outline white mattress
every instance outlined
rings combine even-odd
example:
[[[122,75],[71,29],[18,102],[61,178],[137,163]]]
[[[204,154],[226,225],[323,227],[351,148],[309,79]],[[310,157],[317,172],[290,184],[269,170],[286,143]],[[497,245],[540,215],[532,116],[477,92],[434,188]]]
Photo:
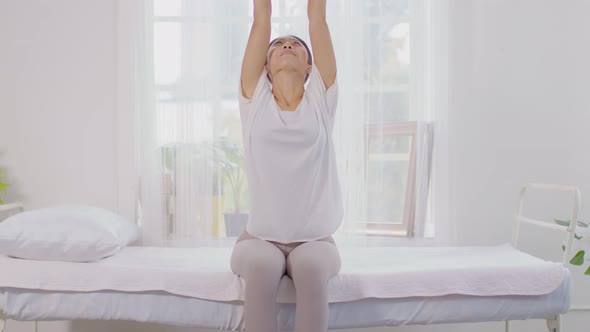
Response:
[[[392,298],[438,296],[453,294],[485,296],[516,295],[542,295],[550,293],[561,285],[564,277],[563,268],[560,263],[545,261],[519,251],[507,244],[485,247],[339,247],[342,263],[341,272],[328,282],[328,295],[330,303],[355,301],[366,298]],[[13,288],[58,291],[78,291],[82,292],[108,290],[125,292],[162,291],[177,295],[216,301],[230,301],[243,300],[246,280],[232,273],[229,265],[232,248],[200,247],[196,248],[138,247],[125,247],[115,255],[93,263],[81,263],[42,261],[18,259],[0,255],[0,288]],[[293,281],[285,274],[279,285],[277,303],[295,303],[296,293]]]
[[[521,252],[508,245],[485,247],[339,247],[343,266],[340,273],[329,281],[330,329],[347,328],[526,319],[568,312],[571,298],[571,274],[560,263],[548,262]],[[229,264],[232,248],[180,248],[126,247],[114,256],[92,263],[75,263],[25,260],[0,255],[0,309],[10,318],[21,320],[73,320],[78,319],[129,320],[206,328],[237,330],[243,329],[243,299],[245,280],[232,273]],[[280,305],[279,322],[282,330],[293,330],[295,307],[295,289],[292,279],[285,275],[279,286],[277,301]]]
[[[124,293],[113,291],[101,291],[85,293],[30,290],[4,288],[0,290],[0,308],[8,317],[19,320],[67,320],[84,319],[107,320],[127,320],[204,328],[231,330],[244,330],[243,305],[242,301],[223,302],[206,300],[175,295],[163,292]],[[386,299],[370,298],[349,302],[329,303],[329,328],[331,329],[472,322],[514,320],[544,318],[550,315],[566,313],[569,308],[571,300],[571,278],[569,270],[564,268],[565,277],[561,285],[550,294],[530,296],[487,296],[449,295],[434,297],[415,297]],[[292,331],[294,327],[295,303],[280,303],[279,326],[280,330]]]

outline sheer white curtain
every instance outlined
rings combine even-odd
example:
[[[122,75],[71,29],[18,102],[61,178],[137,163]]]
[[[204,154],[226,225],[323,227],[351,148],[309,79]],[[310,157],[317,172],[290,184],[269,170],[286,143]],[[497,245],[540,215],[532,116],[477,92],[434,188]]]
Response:
[[[137,2],[135,38],[135,118],[137,129],[138,212],[142,231],[142,244],[158,246],[199,246],[208,245],[231,246],[235,240],[226,225],[227,219],[248,213],[247,181],[243,167],[241,131],[238,108],[240,66],[252,21],[252,1],[218,0],[153,0]],[[394,243],[392,239],[433,236],[431,173],[436,109],[432,91],[433,87],[430,38],[432,12],[427,1],[389,0],[330,0],[328,4],[328,19],[338,63],[339,105],[333,134],[345,207],[345,217],[336,237],[344,241],[368,243],[369,239],[379,238],[386,243]],[[306,0],[273,0],[272,38],[287,34],[297,35],[309,43]]]

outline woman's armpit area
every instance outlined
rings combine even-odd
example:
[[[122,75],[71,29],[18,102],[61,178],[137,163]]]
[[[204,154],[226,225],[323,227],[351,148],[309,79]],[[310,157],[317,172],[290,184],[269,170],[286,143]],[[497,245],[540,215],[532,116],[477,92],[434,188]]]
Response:
[[[327,90],[326,88],[326,94],[331,94],[336,93],[334,92],[338,90],[338,84],[336,80]]]
[[[238,97],[239,99],[240,104],[245,105],[250,104],[252,101],[252,99],[249,99],[243,96],[241,92]]]
[[[246,104],[251,102],[252,101],[252,97],[248,98],[245,94],[243,88],[240,83],[240,86],[239,99],[241,103],[245,103]]]
[[[240,81],[240,97],[245,100],[247,101],[251,101],[253,98],[257,88],[259,82],[257,81],[253,87],[252,91],[252,95],[248,97],[248,95],[246,92],[245,85],[244,87],[243,82],[241,78]]]

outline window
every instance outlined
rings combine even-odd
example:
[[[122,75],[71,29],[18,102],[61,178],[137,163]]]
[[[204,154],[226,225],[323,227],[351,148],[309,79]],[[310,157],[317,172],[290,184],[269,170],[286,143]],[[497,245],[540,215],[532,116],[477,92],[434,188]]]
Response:
[[[424,161],[417,147],[425,141],[420,134],[421,122],[433,120],[432,84],[437,84],[428,78],[431,69],[430,46],[424,22],[432,18],[431,8],[422,3],[405,0],[328,0],[328,20],[338,64],[339,106],[333,135],[344,197],[345,217],[340,232],[348,234],[375,235],[394,237],[413,237],[416,230],[430,227],[416,224],[417,213],[424,218],[434,215],[424,202],[416,202],[415,197],[429,197],[429,172],[421,172],[418,165]],[[153,128],[141,129],[153,135],[153,146],[159,153],[161,199],[167,225],[161,227],[170,239],[191,233],[215,237],[229,236],[223,226],[224,214],[230,212],[248,212],[248,198],[245,171],[238,162],[242,140],[237,98],[241,63],[252,21],[252,1],[218,0],[153,0],[153,7],[148,8],[146,36],[152,57],[145,61],[152,66],[154,112]],[[286,34],[295,34],[309,43],[306,2],[297,0],[273,0],[271,39]],[[231,142],[233,159],[219,160],[220,142]],[[199,212],[185,212],[192,208],[195,199],[200,200]],[[235,187],[240,177],[243,185]],[[228,175],[228,168],[233,174],[233,180]],[[195,224],[208,224],[204,228]],[[424,178],[427,188],[424,195]]]

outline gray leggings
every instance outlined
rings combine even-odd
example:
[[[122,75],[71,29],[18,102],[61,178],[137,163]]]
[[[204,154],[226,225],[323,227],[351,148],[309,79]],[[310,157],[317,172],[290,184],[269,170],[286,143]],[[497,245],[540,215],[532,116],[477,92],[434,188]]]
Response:
[[[327,284],[328,280],[339,273],[341,266],[340,255],[332,236],[313,241],[284,244],[260,239],[244,231],[237,239],[233,249],[230,266],[233,272],[245,279],[244,323],[247,332],[276,332],[278,328],[278,307],[276,301],[279,282],[285,273],[292,279],[296,290],[296,305],[295,332],[325,332],[328,328],[328,301]]]

